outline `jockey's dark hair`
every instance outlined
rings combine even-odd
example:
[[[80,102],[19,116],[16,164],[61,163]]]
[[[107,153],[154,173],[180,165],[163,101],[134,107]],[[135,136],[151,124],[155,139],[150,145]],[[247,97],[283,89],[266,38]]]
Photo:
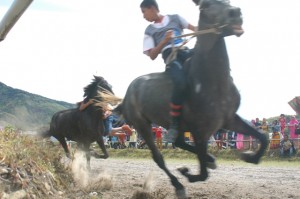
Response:
[[[140,8],[149,8],[153,6],[154,7],[159,11],[159,7],[156,1],[154,0],[143,0],[140,5]]]

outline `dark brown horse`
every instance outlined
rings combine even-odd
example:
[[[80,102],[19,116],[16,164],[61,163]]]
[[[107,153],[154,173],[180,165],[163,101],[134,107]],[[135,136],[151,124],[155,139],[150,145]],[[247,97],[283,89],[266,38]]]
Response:
[[[70,152],[65,139],[75,141],[82,150],[86,152],[87,166],[90,167],[90,143],[97,142],[103,153],[103,155],[99,155],[95,153],[95,157],[104,158],[108,158],[108,153],[105,147],[103,139],[104,129],[103,118],[103,112],[101,108],[103,105],[101,107],[101,101],[105,101],[104,97],[100,97],[99,92],[106,94],[102,96],[109,96],[111,100],[116,100],[119,98],[114,97],[112,89],[110,85],[103,77],[98,76],[94,76],[94,80],[90,84],[84,88],[84,93],[85,101],[94,100],[94,104],[90,105],[82,111],[79,110],[79,107],[71,109],[60,111],[54,114],[51,121],[50,125],[50,129],[42,134],[42,136],[47,137],[53,136],[60,142],[66,153],[67,157],[70,157]],[[97,104],[100,104],[98,107]]]
[[[207,144],[210,136],[220,129],[226,129],[253,136],[259,140],[261,144],[257,152],[243,153],[242,158],[247,162],[257,164],[264,153],[268,145],[266,136],[252,127],[239,116],[236,113],[240,103],[240,96],[231,76],[230,71],[229,60],[226,48],[224,37],[232,35],[240,36],[243,32],[241,27],[242,23],[241,11],[240,8],[231,6],[228,1],[222,0],[193,0],[200,7],[200,17],[198,25],[199,30],[193,56],[186,65],[188,84],[186,91],[186,99],[184,104],[183,117],[183,121],[180,127],[181,132],[175,143],[179,147],[196,154],[200,162],[200,174],[194,175],[190,174],[188,168],[183,168],[179,170],[190,182],[203,181],[207,179],[208,175],[207,167],[214,168],[214,159],[211,155],[207,153]],[[137,131],[141,134],[152,153],[154,160],[157,164],[170,178],[172,184],[176,190],[176,193],[179,198],[186,198],[185,188],[171,172],[167,169],[162,155],[154,143],[151,131],[151,122],[168,128],[170,124],[169,107],[169,102],[171,98],[172,82],[167,73],[153,73],[136,78],[129,86],[123,102],[115,110],[123,115],[128,124],[132,124]],[[195,146],[190,146],[184,142],[183,135],[184,131],[190,131],[195,139]],[[208,29],[216,30],[210,33],[200,34],[202,30]]]

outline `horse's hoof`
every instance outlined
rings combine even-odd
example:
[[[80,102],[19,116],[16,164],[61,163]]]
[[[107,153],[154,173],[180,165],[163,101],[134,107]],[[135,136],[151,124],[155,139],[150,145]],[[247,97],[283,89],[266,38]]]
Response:
[[[93,151],[90,152],[91,156],[92,156],[97,159],[103,158],[103,155],[99,155],[97,152]]]
[[[181,190],[176,190],[176,195],[178,199],[187,199],[188,198],[186,193],[185,189],[179,189]]]
[[[91,166],[89,165],[87,165],[87,170],[90,171],[91,171]]]
[[[66,153],[67,158],[71,159],[71,157],[70,153]]]
[[[100,158],[102,159],[106,159],[110,156],[104,155],[100,155]]]
[[[186,175],[189,171],[190,170],[186,167],[180,167],[182,168],[177,168],[177,169],[182,175]]]
[[[212,169],[216,169],[217,167],[216,163],[214,162],[208,162],[206,163],[207,167],[207,168]]]
[[[95,153],[96,154],[92,154],[90,155],[97,159],[100,159],[101,157],[99,154]]]
[[[208,174],[200,174],[199,179],[199,181],[206,181],[208,177]],[[194,182],[194,181],[193,180],[193,182]]]
[[[246,162],[250,163],[257,164],[259,163],[259,159],[254,152],[250,151],[246,151],[246,152],[241,153],[241,159],[245,161]]]

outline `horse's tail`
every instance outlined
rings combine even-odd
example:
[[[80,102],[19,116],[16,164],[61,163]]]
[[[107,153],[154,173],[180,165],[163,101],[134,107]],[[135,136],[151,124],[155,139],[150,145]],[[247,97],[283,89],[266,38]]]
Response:
[[[43,127],[39,130],[39,133],[37,134],[43,138],[51,137],[51,133],[49,128]]]

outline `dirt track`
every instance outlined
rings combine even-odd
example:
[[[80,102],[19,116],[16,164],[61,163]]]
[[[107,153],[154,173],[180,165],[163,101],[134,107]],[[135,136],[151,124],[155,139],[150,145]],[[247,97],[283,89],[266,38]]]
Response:
[[[297,166],[290,167],[287,160],[286,165],[278,166],[255,165],[236,163],[228,163],[218,164],[217,170],[210,170],[210,176],[208,180],[204,182],[190,183],[175,169],[184,165],[189,167],[193,173],[198,173],[198,163],[194,162],[183,164],[178,161],[168,161],[166,163],[171,172],[176,175],[186,188],[189,198],[224,199],[222,198],[235,199],[286,199],[284,198],[300,199],[300,164]],[[92,173],[95,176],[104,171],[111,176],[113,187],[109,190],[98,193],[97,198],[110,199],[114,198],[119,199],[132,198],[135,192],[142,191],[144,183],[148,178],[148,185],[152,194],[153,198],[160,198],[171,199],[175,198],[174,190],[168,178],[162,170],[151,160],[111,159],[101,160],[92,158]]]

